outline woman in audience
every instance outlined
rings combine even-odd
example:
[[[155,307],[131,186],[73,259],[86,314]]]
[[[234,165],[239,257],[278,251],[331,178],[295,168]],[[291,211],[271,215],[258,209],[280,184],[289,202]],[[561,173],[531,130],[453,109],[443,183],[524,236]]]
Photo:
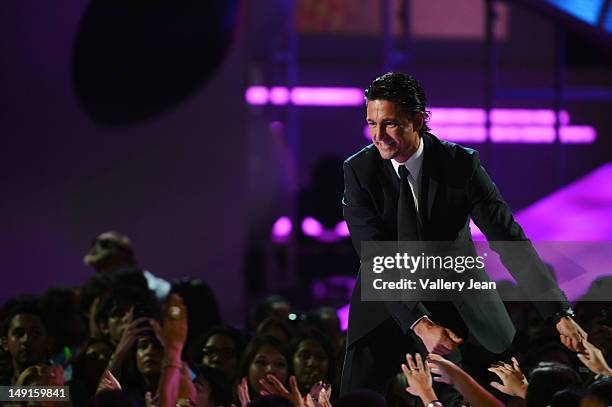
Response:
[[[242,378],[241,383],[248,386],[248,391],[251,401],[259,396],[264,389],[261,383],[268,381],[267,374],[276,377],[286,388],[288,383],[288,378],[291,371],[291,359],[287,347],[277,339],[273,337],[263,337],[259,336],[253,338],[246,347],[240,363],[239,373]]]
[[[92,338],[85,343],[72,361],[72,379],[69,384],[71,397],[75,405],[85,405],[88,400],[95,394],[99,381],[111,358],[114,348],[110,342],[104,339],[96,338]]]
[[[313,385],[322,381],[336,388],[334,381],[335,365],[335,357],[333,349],[327,338],[317,331],[311,331],[294,341],[292,345],[292,361],[296,377],[300,392],[304,395],[309,393]]]

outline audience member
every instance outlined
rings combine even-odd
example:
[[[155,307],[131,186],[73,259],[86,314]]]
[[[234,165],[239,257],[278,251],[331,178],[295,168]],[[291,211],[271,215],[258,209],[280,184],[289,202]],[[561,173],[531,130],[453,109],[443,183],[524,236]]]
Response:
[[[292,343],[292,361],[299,389],[302,394],[308,394],[313,386],[320,381],[330,384],[335,389],[335,354],[332,346],[327,338],[317,331],[312,331],[303,335]]]
[[[171,286],[169,282],[155,276],[150,272],[139,267],[133,250],[131,240],[127,236],[117,232],[109,231],[101,234],[93,240],[88,251],[83,258],[83,262],[94,269],[96,273],[107,274],[116,282],[128,285],[134,287],[145,287],[151,290],[159,300],[164,300],[170,292]]]
[[[273,337],[277,339],[284,344],[288,345],[292,339],[293,335],[292,334],[291,329],[285,319],[280,319],[277,317],[269,317],[261,322],[257,327],[256,332],[256,336],[268,336]]]
[[[179,294],[183,299],[190,312],[188,322],[189,328],[184,357],[189,360],[195,359],[195,354],[199,353],[198,345],[199,347],[198,339],[206,332],[222,323],[221,315],[219,309],[215,296],[211,288],[204,282],[198,279],[185,278],[173,282],[171,292]]]
[[[238,371],[238,363],[246,344],[246,336],[238,330],[229,326],[219,326],[207,332],[203,336],[199,342],[201,351],[197,354],[196,360],[206,366],[221,370],[224,374],[229,382],[234,383],[238,379],[237,375]]]
[[[583,352],[575,355],[567,351],[548,322],[541,319],[530,304],[518,300],[509,306],[517,331],[511,362],[496,362],[484,374],[497,376],[497,380],[489,383],[492,393],[479,383],[491,379],[469,367],[486,359],[488,366],[494,356],[465,352],[462,368],[439,355],[407,355],[406,363],[382,395],[368,390],[356,391],[334,401],[333,390],[337,388],[339,367],[343,363],[345,334],[340,331],[340,322],[334,308],[320,307],[304,311],[299,318],[289,317],[293,307],[286,298],[274,294],[259,304],[249,320],[249,331],[257,334],[247,343],[247,331],[220,324],[222,320],[214,293],[204,281],[191,278],[178,279],[172,287],[139,268],[129,238],[116,232],[106,232],[95,239],[83,261],[97,271],[79,288],[51,288],[41,297],[25,296],[11,299],[0,310],[0,385],[69,386],[73,406],[133,406],[162,407],[187,406],[209,407],[256,406],[331,407],[361,407],[451,406],[498,407],[504,402],[511,407],[596,407],[612,405],[612,370],[609,365],[612,349],[611,303],[601,300],[609,280],[598,281],[576,307],[577,317],[588,332],[588,340],[582,341]],[[521,296],[514,284],[508,283],[503,287],[507,295]],[[440,401],[434,384],[451,388]],[[533,367],[527,381],[518,360],[528,372]]]
[[[7,311],[7,314],[3,323],[3,331],[7,333],[4,341],[5,349],[10,353],[12,369],[11,378],[5,377],[3,385],[8,385],[11,383],[15,383],[20,374],[30,366],[49,363],[50,352],[53,342],[52,338],[49,334],[49,330],[37,300],[33,299],[26,299],[13,302]],[[8,378],[9,383],[5,383]]]
[[[253,338],[246,347],[239,365],[239,377],[242,377],[241,383],[246,384],[250,399],[253,400],[261,394],[263,388],[261,383],[268,380],[267,375],[274,375],[286,388],[288,378],[291,371],[291,360],[287,346],[274,337],[263,337],[259,336]]]
[[[550,405],[553,395],[560,390],[569,389],[579,389],[582,385],[580,377],[576,371],[565,365],[554,362],[542,362],[529,374],[529,382],[525,397],[525,403],[526,407],[541,407]]]

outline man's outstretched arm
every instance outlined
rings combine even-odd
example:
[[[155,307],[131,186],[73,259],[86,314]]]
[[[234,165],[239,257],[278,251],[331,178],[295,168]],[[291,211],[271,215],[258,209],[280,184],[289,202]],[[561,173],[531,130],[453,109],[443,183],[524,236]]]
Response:
[[[491,248],[499,254],[502,262],[516,280],[523,291],[534,304],[543,318],[552,320],[555,324],[563,342],[571,349],[578,352],[585,350],[581,340],[586,339],[586,333],[571,317],[567,300],[564,293],[560,290],[520,226],[514,219],[510,209],[493,182],[481,165],[477,153],[474,153],[473,171],[468,190],[471,207],[471,216],[475,223],[486,236]]]

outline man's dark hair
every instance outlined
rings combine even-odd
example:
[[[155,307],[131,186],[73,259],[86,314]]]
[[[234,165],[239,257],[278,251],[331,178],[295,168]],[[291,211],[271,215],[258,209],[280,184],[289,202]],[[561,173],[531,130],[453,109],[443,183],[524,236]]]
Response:
[[[35,296],[23,295],[10,300],[6,303],[3,310],[4,316],[2,323],[2,328],[4,335],[8,335],[8,331],[13,318],[19,315],[30,315],[38,317],[45,328],[47,334],[51,334],[47,319],[41,308],[40,298]]]
[[[96,324],[106,320],[114,313],[118,313],[123,314],[128,311],[132,307],[134,307],[134,311],[133,320],[142,317],[148,317],[161,321],[161,310],[159,305],[155,299],[149,291],[145,291],[122,285],[116,285],[101,298],[95,318]]]
[[[426,95],[420,83],[413,77],[409,75],[397,72],[388,72],[374,80],[365,90],[365,96],[366,102],[374,100],[387,100],[395,103],[399,105],[410,120],[417,113],[421,112],[425,114],[425,120],[419,132],[422,135],[430,130],[426,123],[429,118],[429,113],[426,109],[427,105]]]

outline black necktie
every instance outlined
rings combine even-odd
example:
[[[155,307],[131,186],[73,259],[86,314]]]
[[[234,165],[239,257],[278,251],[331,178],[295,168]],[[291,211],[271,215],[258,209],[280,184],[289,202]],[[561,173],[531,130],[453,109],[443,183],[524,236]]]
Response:
[[[400,190],[398,202],[397,227],[398,241],[416,241],[421,240],[420,226],[417,213],[414,199],[408,179],[410,173],[406,167],[403,164],[399,166],[400,184]]]

